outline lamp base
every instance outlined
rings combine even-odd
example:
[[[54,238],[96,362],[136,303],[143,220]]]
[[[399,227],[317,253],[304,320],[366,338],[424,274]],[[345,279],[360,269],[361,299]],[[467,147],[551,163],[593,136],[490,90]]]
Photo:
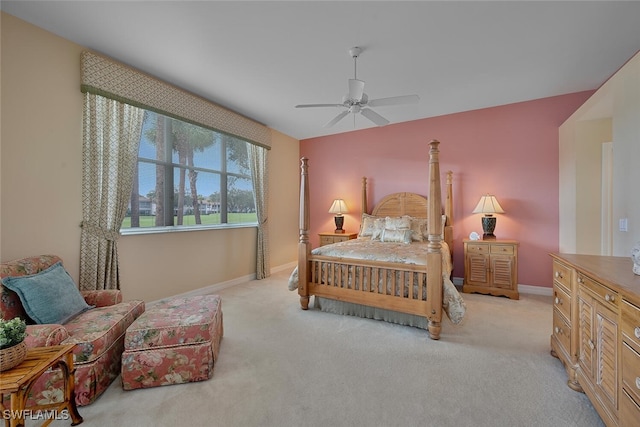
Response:
[[[496,236],[493,233],[495,229],[496,223],[496,218],[492,216],[487,215],[482,218],[482,226],[484,234],[482,240],[495,240]]]
[[[342,227],[344,223],[344,217],[342,216],[335,216],[335,222],[336,228],[334,231],[334,233],[341,234],[345,233],[345,231]]]

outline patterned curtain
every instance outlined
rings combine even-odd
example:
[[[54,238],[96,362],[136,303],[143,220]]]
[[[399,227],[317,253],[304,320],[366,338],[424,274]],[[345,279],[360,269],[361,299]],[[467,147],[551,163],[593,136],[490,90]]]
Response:
[[[256,269],[256,279],[263,279],[270,276],[269,232],[268,231],[268,209],[267,205],[268,197],[268,150],[262,147],[252,144],[248,144],[255,203],[257,215],[258,223],[257,256]]]
[[[137,161],[139,142],[141,134],[144,110],[94,94],[84,93],[85,101],[83,123],[83,186],[82,190],[83,212],[81,239],[80,277],[79,286],[81,290],[120,289],[116,240],[119,236],[120,227],[126,213],[131,194]]]

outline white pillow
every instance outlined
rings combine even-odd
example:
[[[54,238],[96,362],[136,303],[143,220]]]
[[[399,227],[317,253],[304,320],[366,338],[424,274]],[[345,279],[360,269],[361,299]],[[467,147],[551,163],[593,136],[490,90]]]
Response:
[[[409,216],[405,216],[410,219],[410,228],[412,232],[411,235],[412,241],[421,242],[426,241],[425,235],[427,235],[426,230],[427,230],[428,222],[426,218],[416,218]]]
[[[385,228],[385,219],[380,217],[373,216],[366,213],[362,215],[362,220],[359,235],[358,233],[358,238],[369,238],[373,240],[379,240],[383,229]]]
[[[373,231],[375,218],[377,217],[363,213],[361,222],[360,231],[358,236],[359,238],[366,237],[371,237]]]
[[[411,229],[402,229],[394,230],[386,228],[382,231],[381,242],[390,242],[410,244],[411,242]]]
[[[397,230],[410,229],[411,225],[410,216],[396,217],[389,217],[388,215],[385,219],[385,229],[393,230]]]
[[[374,222],[374,224],[373,231],[371,236],[371,240],[381,240],[382,234],[386,227],[386,219],[384,218],[376,218]]]

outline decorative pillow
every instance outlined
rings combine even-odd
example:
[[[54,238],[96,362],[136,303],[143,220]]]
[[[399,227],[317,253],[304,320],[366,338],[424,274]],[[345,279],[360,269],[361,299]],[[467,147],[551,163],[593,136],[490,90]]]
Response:
[[[385,228],[382,234],[381,241],[384,242],[390,242],[410,244],[411,242],[411,235],[412,233],[410,229],[405,229],[393,230]]]
[[[93,307],[87,304],[73,281],[60,262],[58,262],[50,267],[36,274],[16,277],[7,277],[2,280],[3,285],[17,293],[28,316],[38,324],[63,324],[79,314]]]
[[[365,213],[362,215],[362,219],[361,223],[360,232],[358,236],[359,238],[366,237],[371,237],[373,233],[375,221],[376,217]]]
[[[410,228],[412,232],[411,235],[412,241],[421,242],[425,241],[426,239],[425,235],[427,235],[426,231],[428,224],[428,220],[425,218],[416,218],[407,216],[410,220]]]
[[[396,217],[388,217],[388,215],[385,219],[385,229],[394,230],[410,229],[411,225],[410,216]]]
[[[374,222],[374,224],[373,231],[371,236],[371,240],[381,240],[382,235],[385,228],[386,221],[385,218],[376,218]]]

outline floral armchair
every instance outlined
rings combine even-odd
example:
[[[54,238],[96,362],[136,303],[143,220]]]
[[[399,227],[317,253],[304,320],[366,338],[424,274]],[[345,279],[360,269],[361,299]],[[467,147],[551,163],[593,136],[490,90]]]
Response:
[[[88,405],[101,395],[111,383],[120,374],[121,356],[124,348],[124,336],[127,328],[145,309],[144,302],[138,301],[123,302],[120,290],[79,291],[87,305],[86,309],[63,323],[34,324],[32,311],[22,303],[23,293],[17,288],[17,293],[8,287],[15,281],[40,277],[55,268],[61,269],[62,260],[57,255],[41,255],[7,262],[0,265],[0,317],[6,320],[18,317],[28,321],[26,341],[28,347],[48,346],[63,344],[75,344],[74,353],[76,403],[80,405]],[[31,390],[28,405],[50,403],[62,401],[64,387],[62,373],[58,370],[46,372],[35,384]]]

